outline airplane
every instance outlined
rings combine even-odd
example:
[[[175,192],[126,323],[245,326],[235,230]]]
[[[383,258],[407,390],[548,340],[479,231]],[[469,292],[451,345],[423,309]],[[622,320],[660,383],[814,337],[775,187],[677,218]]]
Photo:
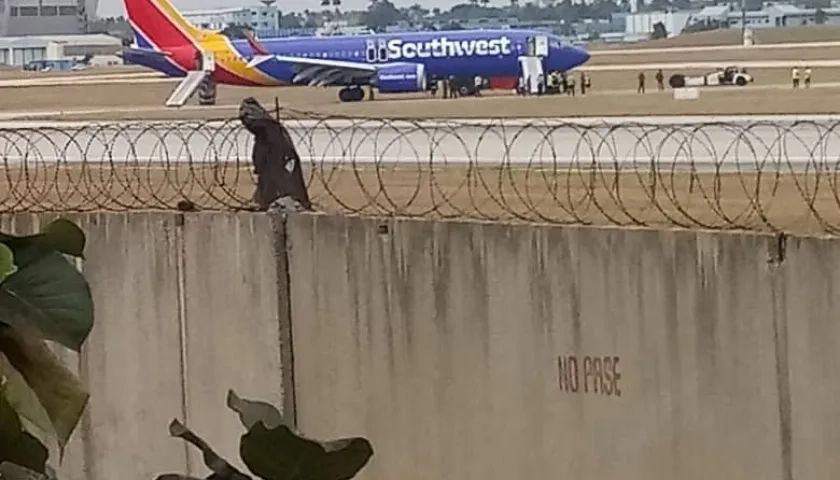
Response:
[[[533,51],[534,39],[541,38],[545,53],[541,62],[543,70],[564,72],[583,64],[589,59],[589,53],[578,47],[561,42],[558,36],[531,30],[475,30],[419,32],[341,36],[257,39],[250,35],[243,39],[232,39],[217,31],[201,29],[192,24],[167,0],[124,0],[128,18],[136,43],[121,52],[126,62],[151,68],[171,77],[185,77],[166,102],[170,106],[182,106],[197,90],[202,103],[215,103],[216,85],[265,86],[340,86],[339,100],[345,102],[362,101],[365,96],[362,86],[372,86],[382,93],[403,93],[429,91],[433,82],[447,78],[518,77],[524,68],[523,58]]]

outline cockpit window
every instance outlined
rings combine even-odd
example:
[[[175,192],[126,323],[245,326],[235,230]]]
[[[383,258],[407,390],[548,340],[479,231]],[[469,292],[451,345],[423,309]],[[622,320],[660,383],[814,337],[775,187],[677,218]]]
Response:
[[[557,49],[561,48],[561,45],[560,40],[556,39],[552,39],[551,41],[550,39],[550,47],[553,48],[557,48]]]

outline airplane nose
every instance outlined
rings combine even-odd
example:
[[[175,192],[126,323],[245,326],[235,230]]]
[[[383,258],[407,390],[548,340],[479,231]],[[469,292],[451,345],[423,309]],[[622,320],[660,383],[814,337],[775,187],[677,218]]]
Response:
[[[581,48],[576,47],[572,47],[573,51],[572,57],[574,60],[574,66],[578,66],[583,64],[590,59],[590,55],[588,52]]]

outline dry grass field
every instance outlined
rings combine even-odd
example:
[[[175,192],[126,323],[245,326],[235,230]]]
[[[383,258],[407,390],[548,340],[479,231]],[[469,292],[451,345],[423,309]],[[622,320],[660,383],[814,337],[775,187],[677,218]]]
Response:
[[[595,52],[585,66],[618,65],[625,65],[651,63],[674,63],[709,62],[732,63],[766,61],[785,61],[806,63],[813,60],[835,60],[840,58],[840,45],[831,47],[809,48],[754,49],[744,48],[721,50],[706,50],[687,52],[667,52],[620,54],[599,54]]]
[[[655,179],[646,173],[555,173],[536,170],[488,168],[429,168],[417,166],[374,169],[342,169],[308,172],[310,194],[321,211],[387,215],[446,217],[608,225],[669,226],[766,230],[781,229],[804,233],[815,233],[840,227],[840,207],[824,177],[820,189],[813,174],[807,179],[801,177],[764,175],[760,181],[752,174],[673,174],[663,172]],[[106,169],[95,167],[56,169],[44,166],[26,171],[7,168],[7,181],[0,185],[0,205],[13,211],[66,210],[123,210],[127,208],[170,209],[181,199],[189,199],[201,209],[225,209],[246,207],[254,187],[249,168],[194,166],[177,168],[145,167]],[[804,196],[813,196],[812,210]],[[30,178],[25,189],[21,179],[26,175]]]
[[[592,50],[607,49],[667,48],[674,47],[689,47],[731,45],[738,45],[742,43],[741,33],[739,29],[724,29],[677,36],[671,38],[640,42],[627,45],[610,45],[604,44],[591,46]],[[792,43],[825,42],[840,41],[840,26],[830,25],[811,25],[780,28],[754,30],[754,39],[756,44],[762,45],[769,44]]]
[[[635,93],[635,72],[592,72],[594,90],[585,96],[570,97],[556,96],[533,98],[518,97],[508,92],[495,92],[483,98],[465,98],[454,100],[434,99],[425,94],[386,96],[378,96],[376,101],[351,104],[338,103],[336,89],[299,87],[291,88],[250,88],[223,86],[219,88],[218,106],[198,108],[194,99],[186,109],[167,109],[161,106],[176,83],[82,85],[57,87],[0,88],[0,112],[31,112],[31,118],[56,118],[55,111],[67,112],[57,118],[89,120],[128,119],[188,119],[229,118],[235,115],[239,101],[248,96],[253,96],[267,106],[273,106],[276,96],[283,107],[291,111],[311,112],[316,114],[361,117],[438,118],[529,117],[639,115],[659,114],[664,115],[823,113],[840,113],[840,67],[814,70],[814,88],[794,91],[787,86],[789,71],[785,69],[751,69],[757,83],[743,88],[730,87],[703,90],[700,99],[693,101],[674,101],[671,90],[657,93],[651,77],[646,95]],[[91,113],[79,113],[78,109],[90,109]]]

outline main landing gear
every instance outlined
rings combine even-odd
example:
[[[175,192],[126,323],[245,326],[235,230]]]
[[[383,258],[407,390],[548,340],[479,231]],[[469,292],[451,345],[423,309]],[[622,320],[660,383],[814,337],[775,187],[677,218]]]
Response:
[[[356,102],[364,100],[365,95],[364,91],[361,87],[356,86],[343,88],[339,91],[338,97],[341,102]]]
[[[216,104],[217,92],[217,87],[215,82],[210,79],[210,75],[201,82],[198,88],[199,105],[208,106]]]

